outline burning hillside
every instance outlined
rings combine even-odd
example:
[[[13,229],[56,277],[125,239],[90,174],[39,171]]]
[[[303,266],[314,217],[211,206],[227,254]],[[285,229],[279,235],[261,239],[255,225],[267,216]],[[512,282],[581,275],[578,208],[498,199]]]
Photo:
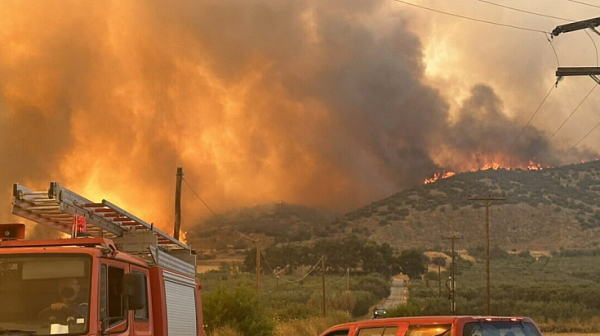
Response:
[[[511,151],[508,146],[522,129],[522,122],[509,117],[502,100],[490,84],[479,84],[466,89],[464,97],[453,103],[427,82],[423,40],[409,28],[412,18],[403,10],[388,11],[389,2],[383,0],[339,2],[310,1],[276,2],[263,0],[247,2],[223,1],[125,2],[9,2],[0,9],[0,155],[1,160],[0,195],[0,219],[5,219],[10,200],[10,187],[15,181],[41,187],[53,179],[95,199],[107,198],[166,228],[171,224],[175,167],[184,166],[186,180],[217,210],[277,201],[346,210],[421,182],[435,172],[443,171],[434,180],[459,172],[485,168],[485,162],[501,162],[503,167],[516,167],[534,157],[544,167],[595,157],[594,153],[568,152],[546,142],[547,134],[531,126]],[[190,192],[184,190],[184,222],[207,214]],[[451,106],[458,105],[457,114],[451,113]]]
[[[474,172],[480,170],[496,170],[500,169],[509,170],[528,170],[533,171],[542,170],[543,168],[540,163],[536,163],[530,160],[527,166],[523,168],[519,167],[506,167],[499,163],[495,163],[487,164],[483,165],[480,169],[471,169],[470,172]],[[434,173],[431,178],[426,178],[422,183],[427,184],[433,183],[439,180],[449,178],[456,175],[456,173],[452,171],[444,171],[439,173]],[[545,168],[551,168],[550,166]]]

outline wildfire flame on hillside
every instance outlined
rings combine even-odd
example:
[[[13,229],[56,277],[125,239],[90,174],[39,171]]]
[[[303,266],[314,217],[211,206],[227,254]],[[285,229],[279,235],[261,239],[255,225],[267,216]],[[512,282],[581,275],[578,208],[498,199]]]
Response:
[[[532,171],[544,170],[540,163],[536,163],[531,159],[526,167],[515,167],[505,166],[500,163],[494,162],[485,164],[481,167],[477,169],[471,169],[470,172],[473,172],[483,170],[497,170],[502,169],[507,170],[524,169]],[[431,178],[426,178],[423,183],[428,184],[433,183],[439,180],[449,178],[456,175],[456,172],[452,171],[444,171],[440,173],[436,172]],[[546,168],[551,168],[550,166]]]

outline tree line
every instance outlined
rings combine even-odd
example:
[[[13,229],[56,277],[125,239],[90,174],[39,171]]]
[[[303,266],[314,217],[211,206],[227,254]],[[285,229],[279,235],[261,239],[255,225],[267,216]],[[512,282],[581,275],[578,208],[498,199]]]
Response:
[[[405,250],[399,253],[387,243],[379,243],[371,240],[363,239],[353,235],[340,239],[325,239],[315,242],[312,246],[300,245],[293,245],[271,246],[263,251],[262,255],[266,263],[265,267],[261,267],[262,271],[279,268],[292,271],[300,267],[313,267],[323,255],[326,259],[326,272],[331,273],[343,274],[349,269],[354,273],[378,273],[388,278],[401,272],[412,278],[419,278],[427,269],[428,258],[421,251],[415,250]],[[252,272],[256,266],[256,248],[247,251],[243,265],[245,271]]]

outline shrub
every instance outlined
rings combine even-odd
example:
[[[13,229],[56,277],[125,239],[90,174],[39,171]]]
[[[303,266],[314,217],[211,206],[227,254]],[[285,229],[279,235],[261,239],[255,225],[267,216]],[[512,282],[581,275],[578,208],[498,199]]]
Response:
[[[206,295],[203,301],[203,310],[204,322],[207,326],[207,330],[211,332],[218,328],[229,327],[245,335],[268,336],[272,336],[274,328],[272,320],[259,302],[255,293],[252,289],[246,286],[239,286],[232,289],[221,287]]]
[[[354,291],[355,299],[356,297],[356,302],[353,310],[352,311],[352,317],[358,317],[363,316],[369,313],[372,305],[376,300],[375,296],[371,293],[366,291]]]
[[[400,304],[387,310],[386,317],[403,317],[418,316],[422,315],[422,308],[415,304],[410,302],[408,303]]]

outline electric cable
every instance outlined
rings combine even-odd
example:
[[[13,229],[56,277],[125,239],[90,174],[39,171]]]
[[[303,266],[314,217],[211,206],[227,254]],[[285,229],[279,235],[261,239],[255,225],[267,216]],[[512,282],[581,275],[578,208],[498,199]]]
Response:
[[[578,141],[568,150],[570,151],[574,149],[584,140],[595,130],[600,126],[600,122],[599,122],[588,132]]]
[[[224,221],[198,194],[191,186],[184,177],[182,179],[195,196],[202,202],[205,206],[222,224],[227,226],[221,227],[222,228],[228,228],[232,230],[234,232],[242,237],[258,243],[258,239],[254,238],[251,237],[242,233],[229,224]]]
[[[596,88],[599,84],[595,84],[592,88],[569,115],[563,122],[554,132],[542,145],[540,149],[533,157],[534,158],[536,157],[547,148],[547,146],[549,143],[560,130],[577,111],[580,107],[587,99]]]
[[[405,1],[401,0],[393,0],[399,3],[430,11],[441,14],[443,14],[472,21],[489,24],[499,26],[527,31],[550,34],[550,32],[542,30],[524,27],[513,25],[500,23],[471,17],[452,13],[439,10],[419,5]]]
[[[545,96],[534,112],[531,116],[526,124],[521,130],[519,134],[515,140],[514,140],[509,148],[508,152],[510,152],[514,146],[518,141],[524,132],[530,124],[541,108],[554,89],[555,88],[555,84],[553,84],[550,89]]]
[[[547,40],[549,43],[551,47],[554,54],[557,66],[557,68],[560,67],[560,63],[558,55],[551,38],[552,35],[549,34],[547,35],[546,36]],[[555,85],[556,86],[558,82],[558,79]],[[595,47],[595,44],[592,39],[592,41],[594,44]],[[549,38],[548,35],[550,36]]]
[[[588,37],[589,37],[593,44],[595,50],[596,58],[596,65],[598,68],[599,64],[599,58],[598,49],[596,44],[594,40],[590,34],[585,30],[584,31]]]
[[[515,11],[543,17],[565,21],[574,21],[574,20],[561,17],[553,16],[530,11],[524,10],[517,8],[496,3],[486,0],[477,0],[480,2]],[[518,141],[522,135],[525,130],[529,125],[556,85],[555,83],[552,87],[541,103],[535,111],[527,123],[513,142],[509,149],[509,153],[513,147]],[[600,60],[597,46],[592,36],[584,29],[585,34],[588,36],[592,43],[595,51],[596,66],[599,66]],[[555,48],[552,42],[552,34],[545,34],[555,56],[557,67],[560,67],[560,62]],[[600,123],[595,126],[574,145],[569,149],[569,151],[573,149],[587,137],[591,133],[598,127],[600,126]]]
[[[576,0],[567,0],[567,1],[580,4],[592,7],[599,8],[600,8],[600,6],[591,4],[584,2]]]
[[[309,275],[316,269],[317,269],[318,264],[320,263],[323,257],[321,257],[317,262],[309,271],[309,272],[302,277],[298,279],[294,280],[288,280],[283,277],[280,278],[283,279],[283,280],[289,283],[296,283],[301,281],[305,279]]]
[[[534,15],[541,17],[549,18],[558,20],[569,21],[574,21],[572,20],[571,20],[555,16],[543,14],[535,12],[525,10],[497,3],[485,0],[477,0],[480,2],[486,3],[492,5],[515,11],[529,14]]]

